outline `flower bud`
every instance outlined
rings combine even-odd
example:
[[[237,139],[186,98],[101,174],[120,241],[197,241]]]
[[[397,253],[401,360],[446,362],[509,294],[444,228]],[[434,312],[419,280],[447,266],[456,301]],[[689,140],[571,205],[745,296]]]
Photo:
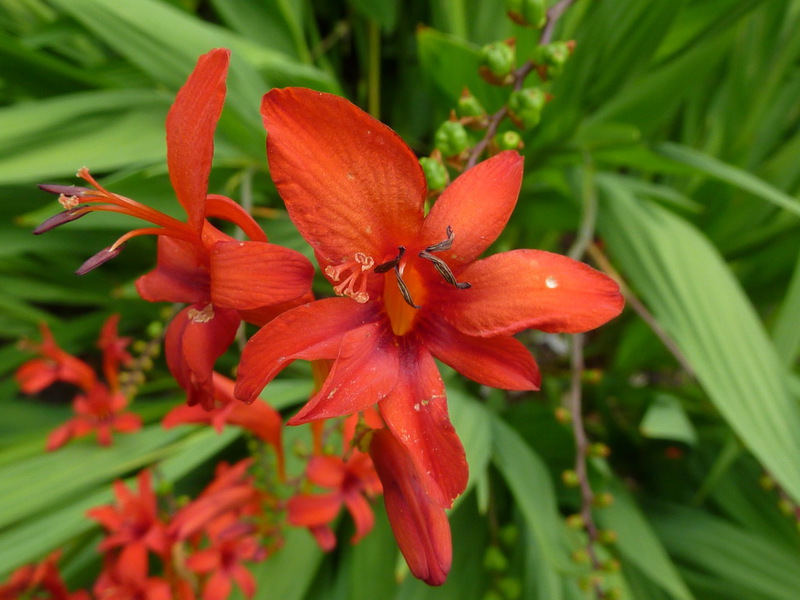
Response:
[[[477,98],[474,96],[465,88],[462,93],[458,101],[456,110],[458,115],[461,117],[480,117],[485,115],[486,111]]]
[[[486,550],[483,561],[484,567],[487,571],[494,572],[504,572],[508,570],[508,560],[501,550],[496,546],[489,546]]]
[[[497,583],[497,587],[501,592],[503,597],[509,600],[516,600],[522,596],[522,583],[518,578],[512,577],[502,577]]]
[[[577,487],[580,483],[579,477],[575,471],[571,469],[567,469],[562,472],[562,481],[566,486],[571,487]]]
[[[613,503],[614,499],[613,495],[607,492],[602,492],[595,495],[593,501],[594,506],[598,508],[604,508],[609,506]]]
[[[429,191],[435,191],[443,189],[448,183],[449,179],[449,175],[446,167],[440,161],[430,157],[424,157],[419,160],[424,173]]]
[[[437,130],[435,134],[435,147],[446,157],[457,156],[468,147],[469,141],[466,130],[462,124],[457,121],[445,121]]]
[[[541,118],[541,113],[546,101],[546,97],[543,91],[538,88],[524,88],[524,89],[513,92],[509,98],[508,107],[512,120],[519,126],[524,129],[528,129],[536,126],[539,122]]]
[[[501,78],[507,75],[513,70],[516,60],[516,53],[513,45],[506,42],[494,42],[483,47],[481,54],[482,63],[494,77]]]
[[[576,513],[576,514],[569,515],[566,519],[566,523],[569,528],[575,530],[579,530],[583,529],[586,525],[585,521],[582,515]]]
[[[603,529],[598,532],[597,538],[600,543],[607,546],[616,543],[618,536],[617,531],[610,529]]]
[[[501,542],[507,546],[514,546],[519,538],[519,528],[513,524],[509,524],[504,526],[499,530],[498,535]]]
[[[495,136],[494,141],[499,150],[517,150],[523,147],[523,142],[521,137],[518,132],[509,130],[498,134]]]
[[[524,26],[531,26],[539,29],[545,25],[547,17],[547,4],[546,0],[506,0],[505,3],[506,12],[511,19],[518,24]]]
[[[595,458],[604,458],[609,456],[611,452],[610,448],[604,443],[597,442],[590,445],[588,449],[588,456]]]

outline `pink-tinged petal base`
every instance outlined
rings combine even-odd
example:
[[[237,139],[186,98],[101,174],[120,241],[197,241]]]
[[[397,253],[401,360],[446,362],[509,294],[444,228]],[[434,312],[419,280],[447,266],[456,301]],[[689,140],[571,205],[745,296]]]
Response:
[[[179,384],[187,393],[187,401],[189,405],[200,404],[209,409],[214,408],[214,391],[212,375],[214,363],[233,342],[240,320],[235,310],[213,308],[209,305],[196,304],[183,309],[173,320],[168,327],[165,340],[165,351],[168,367]]]
[[[252,402],[266,385],[284,368],[296,359],[314,360],[323,358],[332,359],[336,357],[341,340],[347,331],[364,323],[368,314],[365,307],[348,298],[331,298],[318,301],[292,309],[273,319],[251,338],[245,347],[238,372],[235,397],[247,403]]]
[[[577,333],[594,329],[620,314],[625,302],[617,284],[609,277],[585,264],[560,255],[538,250],[513,250],[474,262],[461,272],[460,278],[471,283],[472,288],[461,290],[453,288],[441,302],[440,315],[457,329],[468,335],[486,337],[514,334],[524,329],[531,328],[553,333]]]
[[[343,98],[302,88],[273,89],[265,95],[262,104],[262,114],[267,132],[267,153],[271,174],[293,220],[303,236],[326,260],[336,264],[345,259],[352,260],[354,252],[362,252],[379,262],[393,257],[398,245],[415,238],[421,225],[423,203],[426,193],[426,182],[416,156],[396,133]]]
[[[383,485],[385,506],[390,523],[399,547],[413,575],[431,585],[440,585],[445,582],[452,563],[452,547],[449,523],[444,509],[429,497],[415,467],[404,446],[396,441],[389,430],[381,429],[374,433],[370,446],[370,455]]]
[[[425,345],[434,356],[463,375],[483,385],[508,390],[538,390],[541,382],[541,374],[533,357],[527,348],[515,338],[508,336],[502,336],[490,338],[471,336],[462,333],[445,322],[441,321],[428,320],[420,324],[421,336],[423,336]]]
[[[379,404],[379,408],[386,423],[399,443],[405,447],[423,486],[433,501],[445,508],[451,507],[454,499],[465,490],[468,479],[468,468],[463,447],[449,419],[443,384],[432,356],[426,350],[409,345],[401,349],[400,375],[392,394]]]
[[[272,244],[261,242],[234,242],[218,242],[211,250],[211,298],[213,305],[240,310],[248,310],[288,302],[304,295],[310,289],[314,271],[313,266],[304,256],[293,250]]]
[[[494,242],[505,226],[515,206],[521,186],[523,171],[523,158],[516,152],[506,151],[478,164],[461,175],[449,186],[435,203],[425,220],[422,233],[425,246],[445,240],[447,226],[451,227],[454,234],[453,246],[448,250],[436,254],[452,267],[473,261]]]

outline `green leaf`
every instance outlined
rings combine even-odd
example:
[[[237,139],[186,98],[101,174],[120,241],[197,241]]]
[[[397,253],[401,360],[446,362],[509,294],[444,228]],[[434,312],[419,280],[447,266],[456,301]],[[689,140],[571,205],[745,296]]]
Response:
[[[664,142],[656,145],[656,150],[664,156],[687,165],[714,178],[718,179],[757,196],[795,214],[800,216],[800,201],[779,190],[763,180],[748,172],[719,160],[710,155],[688,147],[669,142]]]
[[[788,290],[772,327],[772,337],[778,354],[783,364],[788,367],[793,364],[800,351],[800,303],[800,257],[798,257]]]
[[[800,408],[789,394],[787,374],[746,296],[717,251],[701,233],[684,220],[656,205],[639,200],[612,180],[599,178],[597,182],[604,193],[606,210],[601,211],[600,227],[612,253],[632,285],[642,296],[666,331],[674,340],[693,368],[699,381],[718,410],[745,444],[796,501],[800,500],[800,474],[794,457],[800,456]]]
[[[654,399],[648,408],[639,426],[642,435],[649,438],[677,441],[693,446],[697,443],[697,434],[695,429],[685,412],[679,399],[670,394],[656,394]]]
[[[632,564],[674,598],[680,600],[691,600],[693,596],[670,559],[662,544],[631,496],[616,480],[610,480],[609,489],[615,500],[610,506],[596,512],[597,519],[604,529],[613,530],[618,536],[615,545],[625,564]]]
[[[368,18],[377,22],[385,32],[390,32],[394,30],[399,10],[399,4],[398,0],[350,0],[350,2],[356,10]]]

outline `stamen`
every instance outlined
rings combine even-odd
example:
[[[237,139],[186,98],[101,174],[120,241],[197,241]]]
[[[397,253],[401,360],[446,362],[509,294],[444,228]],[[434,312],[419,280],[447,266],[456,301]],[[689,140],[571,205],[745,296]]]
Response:
[[[84,205],[79,205],[71,209],[61,212],[47,219],[33,230],[33,235],[39,235],[66,223],[76,220],[92,212]]]
[[[58,199],[59,204],[66,210],[70,210],[75,208],[79,205],[80,201],[78,196],[72,195],[67,195],[62,193]]]
[[[379,273],[385,273],[390,270],[394,270],[399,289],[404,300],[412,307],[416,309],[421,308],[414,303],[408,287],[402,278],[399,269],[399,264],[406,251],[405,246],[398,246],[398,255],[393,259],[375,267],[374,272]]]
[[[406,250],[404,246],[399,246],[398,250],[399,250],[397,257],[378,266],[374,268],[374,273],[384,273],[398,266],[400,261],[404,255]]]
[[[121,245],[105,248],[83,263],[80,268],[74,272],[78,275],[83,275],[105,263],[119,255],[125,244],[119,244]]]
[[[334,286],[334,290],[337,295],[350,297],[360,303],[365,303],[369,300],[369,296],[366,291],[367,283],[367,277],[363,274],[374,266],[374,259],[361,252],[354,253],[354,260],[345,262],[337,266],[329,265],[325,268],[325,274],[334,281],[343,281],[338,285]]]
[[[202,310],[198,310],[192,307],[187,311],[187,315],[192,322],[197,323],[206,323],[212,320],[215,316],[212,304],[207,304]]]
[[[431,254],[433,252],[449,250],[452,246],[454,239],[454,232],[449,224],[446,228],[447,239],[427,247],[418,254],[421,258],[428,260],[433,263],[434,267],[445,280],[448,283],[459,289],[467,289],[471,287],[471,284],[464,282],[458,282],[454,274],[445,261]]]

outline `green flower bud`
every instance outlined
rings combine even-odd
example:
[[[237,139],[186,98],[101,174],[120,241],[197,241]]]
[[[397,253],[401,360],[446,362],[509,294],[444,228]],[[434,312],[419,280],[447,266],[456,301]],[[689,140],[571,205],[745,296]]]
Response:
[[[515,123],[525,129],[533,128],[539,123],[546,100],[546,96],[542,90],[538,88],[526,88],[513,92],[509,99],[508,108]]]
[[[508,570],[508,560],[498,546],[489,546],[486,550],[483,561],[484,567],[487,571],[494,572],[504,572]]]
[[[576,513],[576,514],[569,515],[566,519],[566,523],[569,528],[575,530],[580,530],[584,528],[586,524],[582,515]]]
[[[497,583],[497,587],[504,597],[509,600],[516,600],[522,596],[522,584],[519,579],[510,577],[503,577]]]
[[[618,535],[616,531],[611,529],[603,529],[598,532],[598,540],[600,543],[608,546],[614,544],[618,540]]]
[[[522,139],[519,133],[515,131],[510,130],[498,134],[495,136],[494,141],[497,146],[500,150],[516,150],[522,147],[523,144]]]
[[[483,47],[481,54],[482,64],[487,67],[490,73],[497,77],[503,77],[511,72],[515,66],[516,54],[514,47],[505,42],[494,42]]]
[[[498,534],[500,539],[502,543],[509,547],[514,545],[517,541],[519,536],[519,530],[517,526],[513,524],[508,524],[501,528]]]
[[[466,130],[462,124],[456,121],[445,121],[437,130],[435,134],[435,147],[446,157],[457,156],[468,147],[469,141]]]
[[[429,190],[434,191],[442,189],[447,185],[449,178],[447,168],[439,161],[433,158],[427,157],[422,157],[420,161],[427,183]]]
[[[604,443],[597,442],[590,445],[588,449],[588,456],[596,458],[604,458],[609,456],[611,452],[610,448]]]
[[[575,471],[571,469],[567,469],[562,472],[562,481],[566,486],[571,487],[577,487],[580,483],[580,479]]]
[[[541,28],[545,25],[547,17],[547,4],[546,0],[505,0],[505,7],[509,17],[518,24],[525,26],[532,26],[536,28]]]
[[[465,88],[457,103],[457,114],[462,117],[478,117],[483,116],[487,113],[484,108],[476,97],[474,96]]]
[[[604,508],[609,506],[613,503],[614,499],[613,495],[607,492],[600,492],[594,496],[593,503],[595,507],[600,508]]]

